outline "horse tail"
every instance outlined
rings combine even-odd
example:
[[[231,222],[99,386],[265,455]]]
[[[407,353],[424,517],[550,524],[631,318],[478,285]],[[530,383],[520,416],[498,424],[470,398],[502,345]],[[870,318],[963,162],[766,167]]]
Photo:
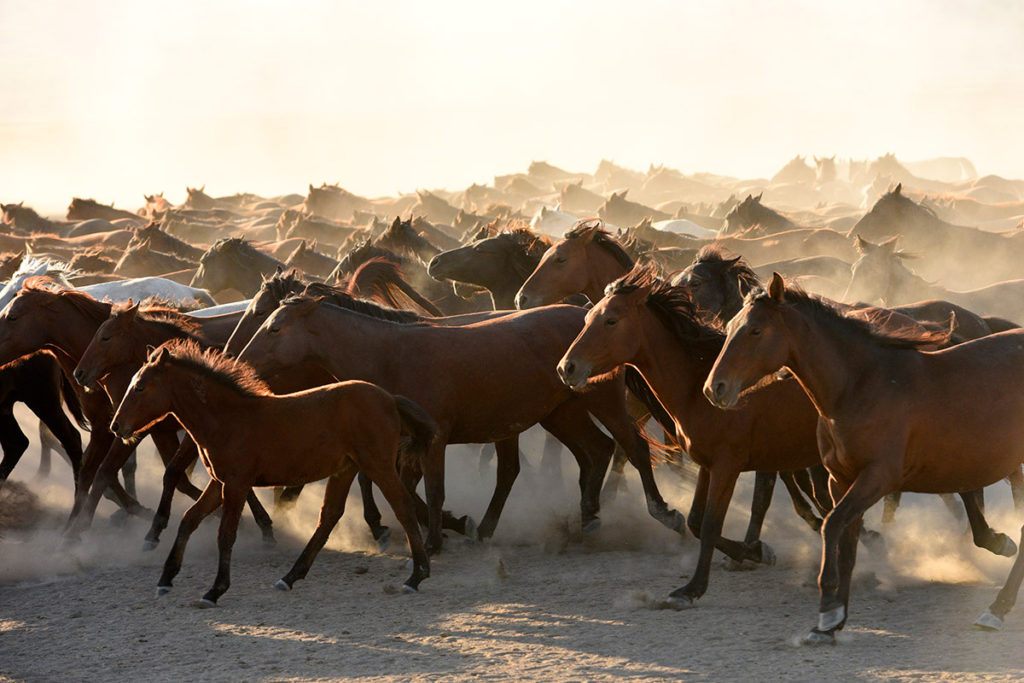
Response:
[[[78,395],[67,377],[62,370],[60,373],[60,392],[68,409],[76,423],[85,431],[89,431],[91,427],[84,415]]]
[[[992,316],[983,316],[982,318],[992,333],[996,333],[1020,328],[1020,325],[1006,319]]]
[[[664,431],[668,441],[675,445],[673,449],[664,444],[658,442],[648,435],[645,429],[640,428],[640,433],[649,443],[651,447],[663,460],[676,459],[681,448],[676,440],[675,424],[673,418],[665,409],[641,374],[635,367],[627,365],[625,376],[626,387],[648,410]]]
[[[440,431],[438,425],[431,415],[415,402],[402,396],[395,395],[394,399],[402,425],[403,436],[407,436],[408,440],[403,439],[403,452],[413,454],[425,453]]]

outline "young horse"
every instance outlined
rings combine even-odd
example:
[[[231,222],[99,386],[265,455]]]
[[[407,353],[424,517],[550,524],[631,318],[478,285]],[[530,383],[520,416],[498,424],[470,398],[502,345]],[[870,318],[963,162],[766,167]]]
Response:
[[[944,333],[884,332],[872,323],[849,317],[825,301],[786,287],[780,275],[774,274],[767,291],[754,290],[729,326],[726,341],[704,386],[704,393],[717,407],[734,408],[743,392],[783,366],[791,370],[818,410],[818,437],[823,461],[830,474],[830,490],[836,504],[822,526],[823,550],[819,580],[820,600],[818,624],[807,637],[808,642],[835,642],[835,632],[846,624],[852,573],[863,512],[891,491],[970,492],[1010,475],[1024,461],[1024,330],[1011,330],[938,351],[919,350],[945,340]],[[976,623],[983,628],[998,628],[1013,604],[1024,573],[1024,557],[1019,553],[1007,582],[988,612]]]
[[[412,458],[427,448],[435,437],[436,427],[429,415],[411,401],[364,382],[343,382],[292,394],[274,395],[249,367],[187,342],[172,342],[155,350],[133,379],[109,427],[121,439],[129,439],[153,423],[172,413],[200,448],[211,479],[197,502],[184,514],[158,585],[158,595],[166,594],[179,571],[187,541],[200,522],[223,503],[224,509],[218,534],[219,561],[216,580],[199,604],[211,608],[229,587],[231,553],[243,504],[254,486],[293,486],[328,478],[318,526],[291,570],[275,586],[286,591],[305,575],[343,513],[350,486],[358,470],[367,473],[384,494],[406,532],[413,559],[413,572],[404,585],[413,592],[429,574],[429,563],[409,495],[396,471],[396,457],[405,449]]]
[[[561,383],[553,370],[558,358],[582,326],[585,312],[577,307],[561,306],[505,315],[472,325],[447,327],[395,323],[363,315],[306,297],[286,300],[259,328],[238,358],[251,361],[265,377],[302,363],[318,364],[337,378],[361,378],[413,399],[437,419],[441,431],[424,464],[430,523],[428,549],[441,549],[440,517],[444,494],[444,447],[449,443],[497,443],[499,462],[499,483],[484,520],[492,530],[518,471],[517,435],[539,422],[570,449],[581,467],[581,512],[585,528],[597,521],[598,495],[614,446],[591,421],[591,415],[606,426],[640,474],[650,514],[668,528],[681,532],[684,518],[666,505],[655,483],[646,440],[641,439],[625,407],[624,374],[616,373],[578,397]]]
[[[428,273],[436,279],[447,279],[476,285],[489,290],[494,310],[509,310],[515,308],[515,299],[517,292],[537,266],[542,256],[551,244],[548,238],[526,229],[515,229],[500,233],[495,236],[477,240],[467,245],[438,254],[429,262]]]

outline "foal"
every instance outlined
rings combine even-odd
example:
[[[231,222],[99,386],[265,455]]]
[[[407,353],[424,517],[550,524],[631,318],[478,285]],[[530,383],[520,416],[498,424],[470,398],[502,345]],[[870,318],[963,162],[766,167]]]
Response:
[[[180,568],[187,541],[200,522],[223,503],[224,509],[218,533],[219,564],[215,582],[199,603],[211,608],[229,587],[231,553],[243,504],[253,486],[294,486],[328,478],[321,514],[314,533],[290,571],[274,586],[285,591],[305,575],[344,511],[346,498],[357,471],[365,472],[382,491],[405,530],[413,557],[413,573],[404,585],[412,592],[429,573],[429,563],[409,495],[399,478],[395,461],[401,447],[418,454],[425,451],[436,436],[436,426],[431,417],[410,400],[389,394],[373,384],[356,381],[333,384],[292,394],[274,395],[248,365],[228,359],[215,351],[204,351],[192,341],[171,341],[153,352],[133,380],[110,424],[111,431],[125,441],[172,413],[196,442],[212,479],[198,500],[184,515],[158,585],[158,595],[167,594]]]

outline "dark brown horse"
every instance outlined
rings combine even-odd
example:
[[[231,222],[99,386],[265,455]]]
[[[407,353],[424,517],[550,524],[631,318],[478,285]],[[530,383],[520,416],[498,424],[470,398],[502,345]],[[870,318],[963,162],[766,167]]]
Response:
[[[624,374],[614,374],[579,397],[560,383],[554,371],[558,358],[582,326],[584,310],[568,305],[500,316],[474,325],[443,327],[419,324],[399,324],[359,314],[313,298],[287,299],[258,329],[239,357],[252,362],[265,377],[308,362],[320,366],[338,378],[364,379],[413,399],[437,419],[441,431],[425,463],[426,492],[430,518],[428,549],[440,549],[440,516],[444,495],[444,448],[447,443],[496,443],[499,461],[499,484],[480,529],[494,525],[518,471],[517,434],[539,422],[571,450],[581,467],[581,511],[585,528],[597,522],[598,495],[614,446],[591,421],[590,415],[605,425],[640,473],[650,514],[667,527],[681,532],[684,518],[666,505],[654,481],[647,443],[640,437],[625,407]]]
[[[509,310],[515,308],[515,297],[520,288],[536,267],[551,244],[549,239],[528,229],[514,229],[474,241],[470,244],[437,254],[429,263],[428,272],[432,277],[467,283],[485,288],[490,292],[494,310]]]
[[[1024,458],[1024,330],[1008,331],[938,351],[920,350],[944,342],[947,334],[931,332],[885,331],[865,320],[853,318],[820,299],[787,287],[776,273],[766,289],[752,291],[740,313],[729,323],[727,339],[703,388],[710,402],[724,408],[736,406],[741,393],[784,366],[796,376],[818,411],[818,439],[823,461],[830,474],[830,491],[836,503],[822,527],[823,551],[819,580],[820,600],[818,624],[806,638],[811,642],[834,642],[835,634],[847,621],[851,578],[863,513],[890,491],[970,493],[1018,471]],[[1012,606],[1024,574],[1024,558],[1019,554],[1006,585],[978,625],[997,629]]]
[[[196,503],[184,515],[158,585],[158,595],[166,594],[180,569],[187,540],[201,521],[223,503],[224,510],[218,534],[219,561],[216,581],[200,603],[212,607],[229,586],[231,553],[243,504],[254,486],[293,486],[328,478],[324,502],[316,530],[290,572],[276,586],[286,590],[306,575],[314,559],[342,515],[348,491],[357,472],[366,472],[383,492],[405,530],[413,557],[413,573],[404,585],[413,592],[429,573],[429,565],[410,497],[398,475],[395,464],[404,442],[413,459],[428,448],[437,430],[429,415],[409,400],[394,396],[366,382],[344,382],[289,395],[276,396],[248,367],[191,343],[173,342],[156,350],[135,376],[109,427],[119,438],[128,439],[172,413],[201,449],[211,480]]]

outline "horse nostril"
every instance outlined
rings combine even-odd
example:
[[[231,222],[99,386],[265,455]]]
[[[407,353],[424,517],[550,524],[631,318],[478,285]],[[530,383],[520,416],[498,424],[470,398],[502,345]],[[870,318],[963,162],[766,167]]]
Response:
[[[76,381],[80,383],[84,377],[84,372],[80,369],[76,369],[73,374]]]
[[[515,303],[517,309],[526,309],[528,301],[528,297],[521,293],[516,296]]]
[[[110,426],[110,431],[113,433],[117,434],[119,431],[119,426],[118,422],[114,421],[113,421]]]
[[[575,363],[570,361],[566,364],[565,368],[565,372],[566,376],[570,376],[574,373],[576,368]]]

